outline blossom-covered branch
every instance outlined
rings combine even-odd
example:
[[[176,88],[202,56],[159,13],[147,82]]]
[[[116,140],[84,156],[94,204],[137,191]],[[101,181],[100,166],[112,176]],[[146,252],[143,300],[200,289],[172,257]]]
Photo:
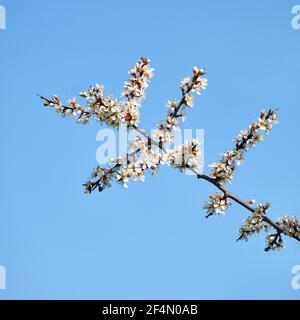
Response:
[[[266,111],[262,111],[258,120],[251,123],[248,129],[241,131],[239,135],[235,137],[234,141],[236,142],[234,149],[230,151],[225,151],[220,161],[216,163],[210,164],[211,170],[211,176],[215,178],[222,184],[227,183],[231,183],[233,178],[233,174],[237,168],[241,163],[244,159],[244,156],[247,151],[254,147],[257,143],[262,142],[264,138],[264,134],[268,134],[274,124],[277,124],[276,110],[271,110]]]
[[[286,235],[300,242],[300,224],[297,217],[292,217],[284,216],[276,221],[271,220],[267,215],[267,210],[271,207],[271,203],[259,204],[255,207],[251,206],[256,202],[254,200],[244,201],[231,193],[215,179],[203,174],[199,174],[197,178],[206,180],[218,188],[222,193],[213,194],[209,197],[209,201],[205,203],[204,207],[207,211],[207,218],[213,215],[217,215],[224,212],[231,204],[230,199],[252,213],[244,222],[239,231],[238,241],[243,240],[248,241],[250,236],[259,234],[264,229],[266,236],[266,244],[265,251],[276,250],[281,250],[283,247],[282,235]]]
[[[154,138],[159,140],[162,144],[166,142],[174,142],[174,134],[175,130],[179,127],[181,121],[185,120],[186,113],[184,109],[187,107],[190,108],[193,106],[193,102],[194,98],[192,92],[199,94],[206,88],[207,84],[207,79],[202,77],[205,73],[204,69],[200,69],[200,71],[197,67],[193,67],[193,76],[191,80],[190,77],[184,77],[181,82],[180,88],[182,96],[178,103],[177,100],[169,100],[167,103],[168,111],[163,120],[160,121],[157,126],[158,130],[154,135]]]
[[[145,97],[145,90],[151,77],[153,76],[153,69],[149,67],[150,60],[142,57],[129,72],[131,77],[125,82],[123,94],[121,95],[127,99],[118,101],[111,96],[104,96],[103,90],[105,89],[97,83],[95,87],[91,86],[88,90],[79,92],[79,96],[85,100],[85,106],[77,102],[75,98],[69,99],[66,105],[62,104],[60,99],[56,94],[50,99],[43,96],[39,96],[44,102],[44,106],[54,108],[57,112],[63,116],[72,116],[76,117],[77,122],[81,124],[86,124],[92,116],[99,122],[118,128],[122,123],[126,123],[129,128],[139,124],[139,109],[141,100]]]
[[[269,133],[273,125],[278,123],[276,115],[277,110],[262,111],[257,121],[252,122],[247,130],[242,130],[234,140],[236,144],[231,151],[226,150],[219,161],[210,165],[211,169],[210,175],[206,175],[200,172],[201,162],[201,156],[198,140],[187,141],[178,146],[170,148],[170,144],[174,142],[174,135],[186,115],[186,109],[192,107],[194,98],[193,93],[199,94],[207,87],[207,79],[203,77],[205,73],[204,69],[193,68],[193,77],[184,77],[180,85],[181,96],[179,100],[168,100],[167,105],[168,111],[164,118],[158,123],[156,132],[151,136],[143,129],[139,127],[141,102],[145,95],[145,91],[153,74],[149,59],[142,57],[129,72],[130,77],[125,83],[121,98],[117,100],[111,96],[104,96],[103,86],[97,85],[79,93],[79,96],[86,100],[84,107],[73,98],[66,105],[62,104],[59,97],[55,95],[50,99],[40,96],[46,107],[51,107],[63,116],[74,116],[78,123],[85,124],[93,117],[100,123],[104,123],[117,129],[123,124],[130,130],[135,130],[139,135],[130,144],[127,153],[115,159],[111,159],[108,167],[97,166],[84,186],[85,192],[90,193],[95,190],[101,191],[111,186],[114,179],[126,188],[129,181],[144,181],[147,172],[156,175],[161,165],[167,164],[182,171],[189,170],[195,174],[198,179],[204,180],[215,186],[220,192],[210,195],[208,201],[203,205],[207,212],[207,217],[224,213],[234,202],[250,212],[249,217],[245,219],[244,224],[240,227],[238,240],[247,240],[250,236],[255,235],[264,230],[266,234],[266,251],[283,248],[282,234],[300,241],[300,225],[297,218],[284,216],[276,221],[271,220],[267,214],[270,203],[254,205],[254,200],[243,201],[228,191],[223,185],[232,182],[234,172],[243,160],[246,152],[263,140],[264,135]]]

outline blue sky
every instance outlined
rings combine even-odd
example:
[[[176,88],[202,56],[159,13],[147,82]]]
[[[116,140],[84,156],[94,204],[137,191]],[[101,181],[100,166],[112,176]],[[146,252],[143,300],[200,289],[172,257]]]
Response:
[[[279,107],[279,124],[266,139],[265,143],[252,150],[237,174],[230,190],[243,198],[272,203],[271,217],[276,218],[284,214],[299,215],[299,116],[300,31],[291,28],[291,10],[296,1],[173,1],[11,1],[0,0],[6,9],[7,30],[0,30],[0,102],[2,119],[0,128],[1,140],[1,203],[0,262],[7,270],[7,290],[0,290],[0,299],[82,298],[87,299],[153,299],[278,298],[300,299],[300,291],[291,288],[292,267],[300,263],[300,245],[294,241],[285,239],[286,249],[280,253],[264,253],[264,237],[253,238],[247,243],[236,243],[237,230],[248,213],[235,205],[223,216],[205,220],[202,205],[215,189],[208,184],[165,167],[157,177],[147,177],[145,183],[131,183],[127,191],[118,186],[102,193],[84,194],[81,186],[96,163],[95,154],[99,144],[96,140],[97,124],[79,126],[71,119],[63,119],[53,112],[42,107],[36,92],[49,96],[56,93],[66,100],[97,81],[105,85],[106,92],[118,95],[129,70],[141,54],[149,57],[156,71],[143,106],[142,126],[149,130],[164,114],[166,100],[179,96],[178,85],[182,77],[189,74],[194,65],[207,68],[209,85],[189,114],[185,128],[205,128],[205,164],[216,161],[220,153],[231,146],[232,138],[256,118],[262,108]]]

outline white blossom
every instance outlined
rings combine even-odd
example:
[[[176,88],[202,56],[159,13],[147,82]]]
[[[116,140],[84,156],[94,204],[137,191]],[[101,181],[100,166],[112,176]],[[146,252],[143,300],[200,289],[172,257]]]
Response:
[[[158,167],[164,160],[164,158],[158,151],[150,149],[146,149],[141,158],[134,161],[126,162],[123,165],[117,172],[117,181],[122,184],[126,188],[127,188],[129,180],[136,181],[144,181],[146,173],[149,169],[153,175],[157,173]]]
[[[218,193],[217,194],[213,194],[209,196],[209,200],[204,204],[203,208],[207,210],[207,216],[205,217],[208,217],[212,215],[224,214],[226,210],[231,204],[229,200],[224,194]]]
[[[184,77],[181,82],[181,84],[186,85],[188,85],[190,81],[190,77]]]
[[[160,141],[165,142],[172,142],[174,141],[174,137],[173,136],[169,130],[156,130],[154,134],[153,133],[153,138]]]
[[[188,107],[192,107],[193,105],[193,100],[194,100],[193,96],[187,93],[184,98],[184,102]]]
[[[166,106],[172,110],[170,111],[174,111],[177,106],[177,101],[175,100],[168,100]]]
[[[147,148],[148,150],[147,142],[143,139],[139,137],[135,137],[137,138],[135,140],[131,142],[130,147],[133,151],[137,151],[146,152]]]
[[[202,90],[205,90],[208,84],[208,82],[206,78],[201,78],[199,77],[196,81],[192,89],[192,92],[194,92],[199,95],[201,94]]]
[[[174,149],[170,150],[168,154],[168,160],[172,166],[173,166],[180,169],[191,168],[199,168],[201,164],[201,153],[199,149],[199,141],[195,139],[194,139],[190,142],[186,142],[183,144],[178,146]]]

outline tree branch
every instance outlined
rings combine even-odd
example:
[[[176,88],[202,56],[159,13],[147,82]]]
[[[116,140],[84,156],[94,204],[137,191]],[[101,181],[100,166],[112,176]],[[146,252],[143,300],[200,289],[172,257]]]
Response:
[[[185,169],[189,170],[195,174],[196,174],[197,178],[205,180],[213,185],[221,191],[222,191],[226,199],[227,198],[228,198],[232,200],[252,213],[256,210],[252,207],[246,202],[242,200],[227,190],[224,186],[219,183],[217,179],[206,176],[208,175],[198,173],[194,168],[187,168]],[[284,228],[283,228],[277,223],[272,220],[265,214],[263,218],[263,221],[268,224],[276,230],[278,234],[276,240],[281,233],[284,233]],[[157,146],[164,152],[166,152],[166,150],[161,145],[151,138],[145,130],[135,127],[134,128],[135,130],[140,133],[145,137],[145,139],[149,140]],[[292,236],[295,240],[300,241],[300,238],[296,237],[297,236]],[[182,105],[183,104],[179,102],[178,107],[178,111]]]

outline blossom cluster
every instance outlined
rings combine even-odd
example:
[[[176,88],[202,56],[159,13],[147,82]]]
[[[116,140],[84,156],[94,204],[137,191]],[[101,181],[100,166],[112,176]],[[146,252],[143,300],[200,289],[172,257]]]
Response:
[[[247,241],[250,235],[257,235],[263,228],[265,224],[264,223],[264,219],[266,210],[270,207],[270,203],[268,203],[264,205],[262,204],[258,204],[258,205],[254,210],[253,214],[246,219],[241,227],[239,231],[239,235],[238,240],[243,240]]]
[[[201,153],[199,149],[199,141],[195,139],[193,139],[193,140],[189,142],[185,142],[184,144],[178,146],[173,149],[170,150],[167,155],[167,161],[173,166],[182,170],[188,168],[192,168],[196,169],[200,167],[201,163]]]
[[[153,75],[154,69],[150,67],[150,60],[144,57],[142,57],[129,72],[131,77],[125,82],[124,86],[124,90],[122,93],[123,97],[127,98],[127,100],[121,103],[122,113],[122,122],[127,123],[127,127],[138,126],[139,122],[139,115],[140,117],[139,109],[141,101],[145,96],[145,90],[148,86],[148,82]]]
[[[180,121],[184,121],[186,113],[185,111],[185,107],[192,108],[194,99],[190,92],[193,92],[200,95],[202,91],[206,89],[207,83],[207,79],[202,77],[205,73],[204,69],[200,69],[200,71],[197,67],[193,67],[193,78],[185,77],[182,79],[180,87],[182,95],[181,99],[179,101],[175,100],[169,100],[166,105],[168,109],[168,111],[164,118],[159,122],[157,126],[158,130],[153,137],[157,139],[163,143],[166,142],[174,142],[174,131],[180,126]]]
[[[117,175],[117,181],[123,185],[126,189],[128,186],[127,184],[129,180],[138,181],[144,181],[146,172],[150,170],[154,176],[157,173],[158,167],[161,162],[161,155],[157,152],[150,152],[147,155],[133,162],[126,162],[118,172]]]
[[[82,91],[79,95],[87,101],[87,108],[89,117],[84,117],[84,123],[82,120],[81,123],[86,124],[92,114],[99,123],[105,123],[113,127],[118,127],[120,124],[120,114],[121,108],[117,100],[110,96],[105,97],[103,94],[103,86],[98,84],[97,83],[95,87],[91,86],[88,91]]]
[[[84,107],[81,104],[77,103],[75,98],[70,99],[66,105],[63,105],[59,97],[55,95],[50,99],[40,96],[44,102],[44,106],[53,107],[57,112],[63,116],[75,116],[79,124],[86,124],[93,115],[97,121],[101,123],[105,123],[113,127],[117,127],[126,122],[128,129],[134,126],[138,126],[140,117],[139,109],[141,101],[145,96],[145,90],[151,77],[153,76],[153,69],[149,66],[150,60],[142,57],[129,72],[131,77],[125,82],[122,96],[127,98],[125,101],[119,101],[111,96],[103,96],[103,86],[97,84],[95,87],[91,86],[88,90],[80,92],[79,96],[87,101]]]
[[[288,236],[293,237],[299,238],[300,240],[300,224],[298,218],[296,217],[283,216],[283,217],[279,219],[278,223],[283,229],[283,233]]]
[[[216,193],[209,196],[209,200],[204,204],[203,208],[207,210],[207,214],[206,217],[208,217],[212,215],[216,215],[223,214],[226,210],[231,204],[231,203],[228,198],[224,194],[220,193]]]
[[[211,171],[211,176],[217,180],[220,184],[229,183],[232,181],[234,172],[244,159],[244,155],[248,150],[252,148],[258,143],[263,141],[263,134],[268,134],[270,131],[273,125],[278,123],[276,116],[276,110],[271,110],[267,111],[262,111],[257,121],[252,122],[247,130],[242,130],[238,136],[234,138],[235,146],[233,150],[224,152],[220,161],[210,165]]]

